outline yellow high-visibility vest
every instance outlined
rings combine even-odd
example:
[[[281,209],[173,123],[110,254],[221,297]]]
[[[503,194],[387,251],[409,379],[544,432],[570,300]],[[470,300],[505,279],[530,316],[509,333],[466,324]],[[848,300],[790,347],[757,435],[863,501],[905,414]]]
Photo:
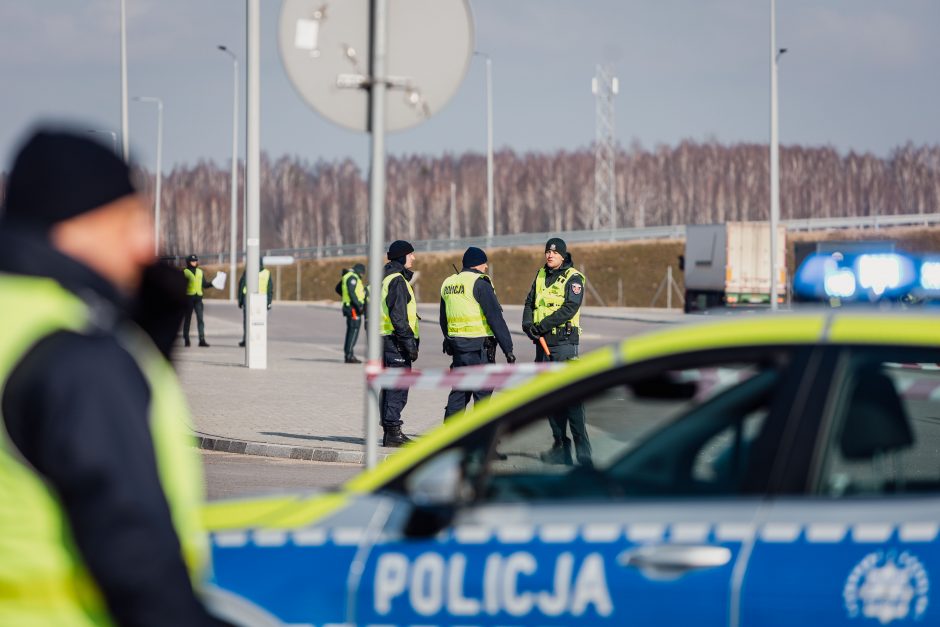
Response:
[[[352,271],[349,271],[343,276],[341,281],[342,301],[343,305],[347,307],[351,305],[351,298],[348,289],[347,280],[352,277],[356,278],[356,284],[354,289],[356,297],[360,303],[364,303],[365,299],[365,287],[359,275]]]
[[[266,294],[268,286],[270,279],[270,271],[266,268],[259,271],[259,285],[257,293],[262,294]],[[247,294],[247,279],[242,289],[242,294]]]
[[[583,274],[574,268],[568,268],[560,278],[555,280],[551,285],[546,287],[546,273],[544,265],[538,272],[535,282],[535,304],[533,312],[533,321],[537,324],[556,311],[564,304],[567,284],[573,277],[581,277],[583,283],[585,279]],[[580,317],[580,307],[571,320],[573,332],[581,334]],[[554,334],[558,332],[557,327],[550,330]]]
[[[44,478],[25,462],[0,423],[0,484],[6,506],[0,508],[0,625],[65,625],[77,627],[113,624],[106,603],[74,542],[67,517],[59,497]],[[201,582],[209,560],[208,543],[199,518],[203,487],[201,463],[187,425],[189,414],[185,398],[171,367],[144,332],[130,323],[118,333],[118,340],[134,358],[145,377],[151,392],[150,427],[159,477],[181,545],[182,554],[195,585]],[[80,299],[51,279],[0,274],[0,308],[9,314],[4,317],[5,331],[0,337],[0,389],[25,354],[42,339],[63,329],[81,333],[89,326],[90,310]]]
[[[444,302],[447,319],[447,328],[449,337],[490,337],[494,335],[479,303],[473,296],[473,291],[476,281],[484,277],[489,278],[484,274],[472,272],[462,272],[449,276],[443,283],[441,289],[441,297]]]
[[[189,296],[203,296],[203,273],[202,269],[197,267],[194,273],[190,268],[186,267],[183,272],[188,281],[186,294]]]
[[[381,301],[381,309],[382,315],[380,329],[380,334],[384,336],[393,334],[394,330],[389,314],[387,299],[390,282],[397,277],[401,277],[405,282],[410,298],[406,307],[407,316],[409,325],[415,337],[419,337],[417,309],[416,299],[411,285],[402,273],[394,273],[385,277],[382,284]]]

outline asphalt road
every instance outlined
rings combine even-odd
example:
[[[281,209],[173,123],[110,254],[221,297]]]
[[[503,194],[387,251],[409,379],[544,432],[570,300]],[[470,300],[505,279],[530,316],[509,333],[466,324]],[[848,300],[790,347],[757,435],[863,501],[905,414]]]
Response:
[[[207,499],[212,500],[290,491],[294,492],[318,489],[328,489],[338,486],[362,470],[362,466],[332,463],[324,463],[202,451],[202,456],[207,486]]]

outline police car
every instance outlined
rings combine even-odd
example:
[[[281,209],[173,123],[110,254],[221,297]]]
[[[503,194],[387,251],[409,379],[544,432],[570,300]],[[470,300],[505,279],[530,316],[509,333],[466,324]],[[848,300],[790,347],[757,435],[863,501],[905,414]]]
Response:
[[[737,316],[629,339],[500,393],[350,481],[338,492],[317,496],[284,496],[209,504],[206,513],[213,545],[214,584],[220,610],[244,625],[684,625],[724,626],[940,624],[940,537],[940,318],[926,315],[828,310],[771,316]],[[582,406],[593,451],[593,464],[546,463],[540,454],[553,444],[547,416]]]

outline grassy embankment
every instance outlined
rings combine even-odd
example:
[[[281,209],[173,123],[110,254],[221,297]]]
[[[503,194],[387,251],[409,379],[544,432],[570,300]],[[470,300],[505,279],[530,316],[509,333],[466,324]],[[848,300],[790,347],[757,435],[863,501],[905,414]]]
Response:
[[[678,287],[683,290],[683,276],[678,267],[678,255],[683,254],[683,240],[653,240],[647,241],[587,244],[572,244],[570,248],[575,266],[584,271],[592,288],[587,290],[586,305],[649,307],[671,264]],[[341,275],[341,270],[366,259],[360,258],[334,258],[321,260],[303,260],[293,266],[280,268],[280,295],[282,300],[340,300],[333,289]],[[538,269],[543,262],[542,248],[537,246],[489,250],[490,272],[500,300],[505,304],[522,304]],[[901,249],[913,252],[940,252],[940,229],[922,227],[871,231],[837,231],[790,234],[787,248],[788,265],[792,274],[794,261],[793,244],[799,241],[843,240],[893,240]],[[453,253],[422,253],[418,251],[415,268],[420,274],[415,289],[420,302],[438,302],[441,282],[454,271],[452,264],[460,265],[462,251]],[[206,297],[227,297],[227,293],[210,290]],[[666,301],[663,292],[654,305],[664,308]],[[206,266],[211,276],[217,268],[227,271],[227,267]],[[300,270],[300,299],[297,292],[297,275]],[[673,298],[673,307],[681,307],[680,300]],[[272,275],[277,276],[277,268],[272,268]]]

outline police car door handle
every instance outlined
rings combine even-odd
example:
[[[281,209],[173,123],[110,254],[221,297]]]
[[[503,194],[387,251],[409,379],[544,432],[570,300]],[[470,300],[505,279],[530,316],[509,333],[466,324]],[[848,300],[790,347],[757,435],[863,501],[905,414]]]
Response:
[[[616,560],[622,566],[636,568],[651,576],[667,577],[680,575],[689,571],[720,567],[730,563],[732,556],[731,551],[726,547],[669,544],[665,545],[646,546],[622,552]]]

